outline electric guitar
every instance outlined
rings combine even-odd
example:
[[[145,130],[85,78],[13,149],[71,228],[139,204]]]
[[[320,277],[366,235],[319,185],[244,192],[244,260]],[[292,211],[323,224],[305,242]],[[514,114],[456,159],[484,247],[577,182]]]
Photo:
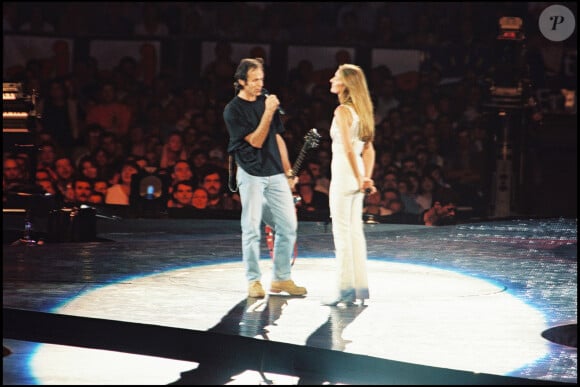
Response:
[[[302,164],[309,150],[317,148],[321,137],[316,128],[311,128],[305,136],[303,145],[295,162],[291,169],[290,176],[293,177],[297,176],[302,166]],[[275,234],[273,230],[269,225],[265,225],[265,232],[267,245],[271,258],[274,259],[273,253]],[[298,251],[297,248],[297,243],[295,243],[294,250],[294,254],[291,263],[293,265],[297,256]],[[301,200],[300,196],[295,194],[294,197],[294,203],[297,204]]]

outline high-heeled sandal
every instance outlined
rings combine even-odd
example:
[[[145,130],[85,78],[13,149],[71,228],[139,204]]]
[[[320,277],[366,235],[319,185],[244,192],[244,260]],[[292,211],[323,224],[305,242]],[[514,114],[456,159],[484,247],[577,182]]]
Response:
[[[355,304],[353,301],[346,299],[339,298],[339,299],[328,302],[322,302],[322,305],[327,306],[338,306],[339,304],[343,304],[346,306],[354,306]]]

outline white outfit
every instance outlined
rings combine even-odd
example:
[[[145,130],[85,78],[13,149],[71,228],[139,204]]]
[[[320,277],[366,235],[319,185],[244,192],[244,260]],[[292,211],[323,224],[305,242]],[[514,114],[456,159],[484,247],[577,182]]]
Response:
[[[349,138],[345,139],[341,138],[341,133],[335,117],[331,125],[330,134],[332,141],[332,153],[331,170],[332,176],[329,189],[329,202],[338,273],[338,288],[340,292],[339,297],[346,301],[353,301],[357,299],[369,299],[369,293],[366,263],[367,257],[367,250],[362,213],[364,194],[360,192],[358,182],[354,174],[344,150],[344,142],[349,140],[356,156],[359,172],[364,173],[364,166],[361,154],[365,143],[358,138],[359,124],[359,118],[353,107],[343,105],[350,109],[353,119],[349,132]]]

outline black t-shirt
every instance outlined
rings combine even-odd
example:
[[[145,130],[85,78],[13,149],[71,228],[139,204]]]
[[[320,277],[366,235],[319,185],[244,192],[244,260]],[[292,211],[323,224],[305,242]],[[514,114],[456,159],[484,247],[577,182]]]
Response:
[[[256,176],[269,176],[284,173],[284,171],[276,139],[276,134],[280,134],[285,131],[278,112],[274,114],[269,133],[261,149],[251,146],[244,138],[258,127],[265,109],[264,97],[260,97],[255,101],[247,101],[236,96],[227,104],[224,110],[223,117],[230,137],[228,147],[228,153],[233,154],[236,162],[242,169],[251,175]]]

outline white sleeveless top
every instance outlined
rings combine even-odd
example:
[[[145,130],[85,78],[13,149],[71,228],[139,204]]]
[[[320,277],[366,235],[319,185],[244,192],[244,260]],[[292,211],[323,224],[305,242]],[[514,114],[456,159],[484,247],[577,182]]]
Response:
[[[344,141],[349,141],[352,145],[354,152],[357,156],[361,154],[364,146],[364,142],[360,140],[358,136],[359,130],[359,125],[360,119],[354,108],[348,105],[341,105],[348,108],[352,115],[353,120],[348,132],[350,137],[347,139],[343,139],[337,123],[336,121],[336,117],[333,118],[330,130],[330,134],[332,141],[332,153],[339,152],[344,153]]]
[[[352,106],[344,105],[350,110],[353,120],[348,132],[349,138],[343,139],[335,117],[334,117],[331,125],[330,134],[332,141],[331,180],[329,190],[329,197],[334,201],[334,196],[340,192],[350,194],[358,192],[358,181],[355,177],[352,167],[349,162],[345,152],[344,145],[346,141],[349,141],[355,154],[359,172],[364,174],[364,165],[362,155],[364,144],[358,137],[360,120],[358,115]]]

